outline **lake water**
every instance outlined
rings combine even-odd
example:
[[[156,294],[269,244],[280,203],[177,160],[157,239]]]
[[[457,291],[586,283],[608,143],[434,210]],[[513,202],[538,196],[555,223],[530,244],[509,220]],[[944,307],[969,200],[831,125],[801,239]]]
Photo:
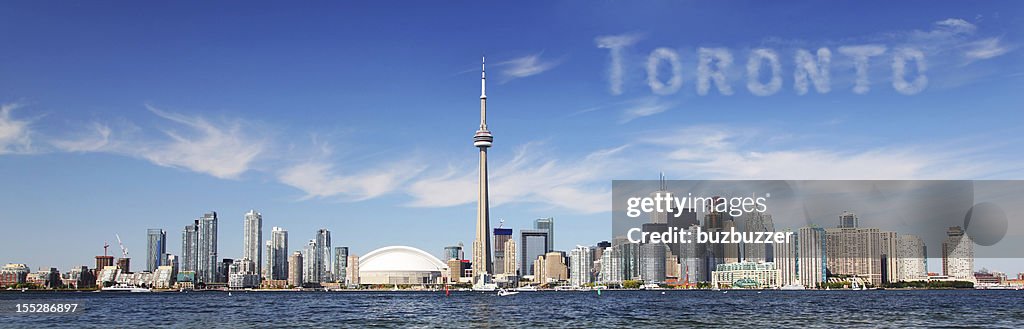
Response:
[[[600,296],[595,292],[524,292],[514,296],[498,297],[494,293],[454,292],[447,298],[443,292],[234,292],[231,296],[223,292],[155,293],[0,293],[0,326],[7,327],[193,327],[405,327],[599,327],[656,326],[693,327],[697,326],[780,327],[904,327],[939,326],[1024,328],[1024,291],[892,291],[727,291],[670,291],[603,291]],[[78,302],[81,308],[77,313],[60,315],[14,313],[14,303],[59,302]]]

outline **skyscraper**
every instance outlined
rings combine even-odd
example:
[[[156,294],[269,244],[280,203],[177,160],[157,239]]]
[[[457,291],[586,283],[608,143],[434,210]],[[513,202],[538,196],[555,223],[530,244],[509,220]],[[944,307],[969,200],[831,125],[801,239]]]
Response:
[[[162,263],[166,249],[166,231],[159,229],[147,229],[148,245],[148,251],[146,260],[147,266],[147,271],[151,272],[155,272],[158,267],[165,264]]]
[[[289,270],[288,277],[288,282],[290,286],[297,287],[302,287],[304,282],[303,281],[303,270],[304,266],[303,261],[303,257],[302,252],[296,251],[289,257],[288,266]]]
[[[898,281],[919,281],[927,279],[927,266],[926,262],[927,256],[924,242],[919,236],[913,235],[900,235],[897,242],[899,265],[899,270]]]
[[[461,242],[457,245],[449,246],[444,247],[444,255],[443,260],[445,261],[453,259],[462,260],[463,258],[463,246]]]
[[[521,235],[520,242],[520,275],[524,276],[529,275],[542,275],[542,273],[534,273],[533,263],[538,257],[542,256],[549,250],[548,241],[548,232],[545,230],[523,229],[519,231]]]
[[[548,232],[547,237],[547,252],[553,251],[555,247],[554,242],[554,226],[555,226],[553,217],[549,217],[547,218],[539,218],[534,221],[534,229],[541,230],[545,230]]]
[[[606,284],[613,283],[617,284],[622,282],[623,280],[624,269],[622,265],[623,256],[621,251],[616,249],[613,247],[606,247],[601,257],[601,267],[598,280],[601,283]]]
[[[197,264],[198,250],[198,233],[199,221],[195,219],[192,224],[185,226],[182,233],[182,238],[181,271],[186,271],[195,272],[198,268]]]
[[[744,215],[745,219],[745,223],[744,232],[774,232],[774,226],[771,214],[759,212],[750,212]],[[744,254],[743,259],[750,262],[765,262],[773,260],[772,245],[761,243],[747,243],[743,245]]]
[[[797,237],[797,262],[799,278],[800,282],[806,287],[816,287],[826,280],[826,266],[827,262],[826,251],[826,236],[824,228],[812,227],[803,227],[798,230]]]
[[[278,227],[273,227],[271,234],[271,239],[267,241],[268,245],[267,264],[267,271],[266,278],[274,280],[286,280],[288,277],[288,271],[289,267],[288,260],[288,232],[282,228]]]
[[[515,240],[510,238],[505,242],[504,247],[504,261],[504,274],[507,276],[517,276],[518,269],[517,262],[517,253]]]
[[[487,159],[487,149],[492,145],[493,137],[486,124],[486,88],[485,67],[482,58],[480,121],[480,125],[474,136],[474,146],[479,149],[479,187],[476,229],[476,238],[474,242],[473,257],[473,273],[475,278],[480,277],[486,278],[492,272],[491,253],[491,242],[488,236],[490,232],[489,217],[488,188]],[[475,279],[474,282],[484,283]]]
[[[317,245],[318,259],[316,259],[319,273],[319,282],[329,282],[333,281],[332,274],[331,240],[330,231],[324,228],[318,230],[316,238]]]
[[[942,244],[942,264],[943,274],[952,279],[966,281],[975,281],[973,269],[973,241],[965,234],[961,227],[957,226],[953,226],[948,228],[947,237]]]
[[[345,282],[347,278],[348,261],[349,251],[348,247],[334,247],[334,270],[333,272],[335,281]]]
[[[331,273],[331,244],[330,231],[323,228],[318,230],[314,239],[310,240],[305,248],[304,257],[305,268],[306,268],[304,281],[307,283],[323,283],[333,281]]]
[[[255,275],[262,273],[262,215],[254,210],[251,210],[244,215],[243,259],[247,259],[253,262],[252,266],[243,266],[244,271],[251,269],[256,271]]]
[[[571,286],[582,286],[592,282],[591,271],[593,261],[591,248],[584,246],[578,246],[571,251],[569,256],[570,262],[569,277]]]
[[[883,253],[881,247],[882,232],[877,228],[843,227],[826,229],[826,239],[827,267],[833,275],[845,275],[861,277],[876,285],[882,284],[882,265],[881,258]],[[855,221],[851,219],[847,224],[851,224]]]
[[[196,276],[199,281],[206,283],[220,282],[218,279],[218,270],[217,233],[218,228],[217,213],[212,211],[203,215],[198,222],[197,239]]]
[[[505,250],[506,242],[512,239],[513,230],[505,228],[495,228],[493,231],[493,237],[494,241],[493,245],[494,249],[494,274],[503,274],[507,272],[505,266]]]
[[[839,218],[839,223],[838,228],[855,228],[859,227],[859,220],[855,213],[847,211],[843,211]]]

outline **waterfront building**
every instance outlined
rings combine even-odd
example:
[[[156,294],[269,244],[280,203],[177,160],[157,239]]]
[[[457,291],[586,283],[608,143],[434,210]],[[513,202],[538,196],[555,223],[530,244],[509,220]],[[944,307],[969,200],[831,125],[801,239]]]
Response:
[[[318,255],[316,247],[316,241],[315,239],[308,242],[303,250],[303,262],[304,268],[302,272],[303,278],[303,283],[309,285],[315,283],[319,284],[320,273],[316,270],[319,268],[314,262],[314,258]]]
[[[803,227],[798,230],[797,235],[797,271],[800,283],[809,288],[817,287],[827,279],[826,270],[827,259],[826,246],[826,233],[823,228],[811,227]]]
[[[251,208],[244,216],[244,222],[243,229],[244,233],[243,240],[243,259],[247,258],[255,264],[251,269],[254,273],[247,274],[256,274],[257,278],[263,273],[262,266],[263,257],[262,250],[263,252],[262,215]]]
[[[267,241],[267,255],[266,278],[273,280],[287,280],[289,267],[288,260],[288,231],[278,227],[273,227],[271,234],[271,239]]]
[[[773,243],[772,248],[774,253],[773,258],[775,264],[780,273],[780,286],[792,285],[799,282],[798,263],[798,236],[794,236],[795,239],[790,240],[789,242]],[[791,232],[789,229],[785,232]]]
[[[197,281],[205,283],[226,282],[219,280],[218,269],[217,233],[218,229],[218,221],[216,212],[211,211],[205,214],[198,220],[196,233],[197,239],[196,244],[197,248],[196,253],[196,269]]]
[[[718,264],[712,274],[712,287],[724,289],[773,289],[781,287],[779,270],[773,262],[738,262],[740,263]]]
[[[344,283],[347,278],[349,247],[340,246],[334,248],[334,257],[333,272],[335,280],[336,281]]]
[[[554,217],[548,217],[546,218],[539,218],[534,221],[534,229],[547,231],[547,250],[544,252],[551,252],[555,247],[554,233],[555,229]]]
[[[303,270],[304,266],[303,261],[303,255],[300,251],[296,251],[289,257],[288,266],[288,284],[293,287],[302,287],[304,283],[303,280]]]
[[[462,277],[465,270],[462,265],[463,261],[458,259],[452,258],[447,261],[448,273],[447,277],[450,283],[458,283]]]
[[[231,266],[235,260],[226,258],[217,263],[217,275],[215,280],[207,283],[226,284],[228,283]]]
[[[640,253],[640,278],[646,282],[654,282],[659,283],[665,281],[666,267],[665,259],[666,261],[667,248],[665,244],[661,243],[646,243],[640,245],[639,249]]]
[[[197,264],[198,250],[198,235],[199,219],[184,227],[182,232],[181,267],[182,271],[196,272],[198,268]]]
[[[346,281],[349,286],[353,285],[357,286],[361,284],[359,272],[360,270],[359,262],[360,260],[359,256],[355,255],[350,255],[347,262],[349,266],[347,270],[347,276]]]
[[[505,267],[505,249],[507,241],[512,240],[513,230],[511,229],[498,227],[493,230],[493,245],[494,251],[493,259],[494,263],[493,270],[493,274],[505,274],[507,271]]]
[[[899,275],[901,263],[898,256],[898,247],[899,235],[895,232],[880,232],[879,246],[880,252],[880,260],[881,284],[887,284],[899,281]]]
[[[235,289],[252,288],[256,288],[260,285],[258,273],[256,269],[256,262],[247,258],[242,258],[231,263],[229,267],[228,278],[227,282],[229,288]]]
[[[899,262],[900,262],[897,281],[920,281],[927,280],[927,257],[925,244],[919,236],[913,235],[899,235],[897,248]]]
[[[486,114],[486,83],[485,64],[482,57],[481,76],[480,117],[479,129],[474,133],[474,147],[479,148],[479,166],[478,201],[475,233],[476,233],[473,249],[472,260],[474,280],[474,284],[482,284],[487,283],[492,272],[490,230],[489,216],[487,150],[492,146],[493,136],[487,127]]]
[[[306,284],[316,284],[329,282],[333,281],[331,271],[331,240],[329,230],[322,228],[317,231],[314,239],[310,240],[304,250],[304,263],[305,267],[304,280]]]
[[[550,249],[549,244],[548,230],[528,229],[523,229],[519,231],[521,236],[520,241],[520,274],[524,276],[542,274],[534,272],[533,262],[537,257],[542,256]]]
[[[121,269],[122,272],[127,273],[132,273],[130,269],[130,258],[118,258],[117,261],[116,266]]]
[[[460,260],[464,259],[463,250],[463,245],[461,241],[458,245],[449,246],[445,246],[443,255],[444,260],[456,259]]]
[[[847,226],[826,229],[827,257],[827,267],[832,275],[855,276],[861,278],[876,286],[882,283],[882,232],[877,228],[862,228],[856,226],[857,222],[856,216],[851,213],[843,213],[841,222]]]
[[[114,257],[112,256],[102,255],[104,256],[95,256],[96,265],[94,271],[98,273],[102,269],[107,266],[114,266]]]
[[[0,268],[0,286],[10,286],[25,283],[30,272],[30,268],[24,264],[19,264],[9,263]]]
[[[87,266],[83,265],[82,266],[74,267],[62,275],[62,286],[75,289],[95,287],[96,279],[92,270],[90,270]],[[1,282],[0,286],[4,286]]]
[[[504,271],[503,273],[507,277],[514,276],[518,276],[518,269],[519,271],[517,255],[516,244],[514,239],[509,238],[504,244],[503,259],[504,264],[503,267]]]
[[[568,280],[568,265],[565,259],[566,258],[564,252],[557,251],[547,252],[544,256],[543,275],[545,281],[541,282],[558,282]]]
[[[843,213],[839,217],[839,223],[838,228],[855,228],[859,227],[859,219],[855,213],[847,211],[843,211]]]
[[[974,260],[973,242],[960,226],[952,226],[947,231],[947,237],[942,244],[942,264],[943,274],[954,280],[971,281],[975,281],[973,268]]]
[[[598,282],[604,284],[620,284],[623,280],[624,269],[622,263],[622,252],[614,247],[608,247],[601,253],[600,266],[601,266],[598,277]]]
[[[154,288],[163,289],[169,289],[175,286],[177,276],[176,267],[171,265],[160,265],[154,273],[153,286]]]
[[[146,262],[147,266],[147,271],[155,272],[158,267],[165,264],[161,263],[166,252],[166,232],[162,229],[148,229],[147,232],[148,245]]]
[[[775,232],[772,215],[767,213],[758,212],[754,212],[749,212],[744,215],[745,221],[744,232]],[[763,243],[747,243],[743,245],[743,260],[750,262],[766,262],[774,260],[772,245]]]
[[[359,284],[380,284],[384,285],[405,284],[437,284],[442,283],[443,273],[447,272],[448,268],[446,264],[428,253],[416,248],[405,246],[388,246],[369,252],[358,261]]]
[[[591,248],[584,246],[575,246],[577,247],[570,251],[569,258],[570,262],[569,277],[570,285],[577,287],[593,282],[591,270],[593,261]]]

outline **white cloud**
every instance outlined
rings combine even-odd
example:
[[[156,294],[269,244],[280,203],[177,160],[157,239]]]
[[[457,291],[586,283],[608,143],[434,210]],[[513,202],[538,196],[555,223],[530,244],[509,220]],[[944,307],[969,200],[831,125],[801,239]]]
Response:
[[[510,60],[498,63],[499,66],[504,67],[502,71],[506,77],[510,79],[527,77],[539,74],[549,70],[557,66],[560,62],[556,60],[548,60],[546,61],[541,59],[541,54],[535,54],[517,58]]]
[[[314,198],[342,197],[352,201],[357,201],[369,199],[381,196],[400,188],[404,183],[421,172],[423,167],[410,161],[402,162],[382,168],[373,169],[348,176],[337,174],[333,165],[323,161],[315,160],[294,165],[284,169],[278,174],[278,180],[282,183],[299,189],[306,193],[305,199]]]
[[[763,134],[735,135],[730,129],[722,127],[690,127],[665,136],[643,140],[666,155],[663,162],[676,172],[703,179],[942,179],[975,177],[993,170],[989,165],[966,158],[965,153],[954,153],[942,149],[910,145],[903,147],[894,147],[847,151],[815,147],[780,149],[768,149],[753,143],[767,139]]]
[[[659,101],[657,98],[645,98],[640,100],[634,101],[623,111],[619,123],[622,124],[627,123],[638,118],[654,115],[664,112],[672,108],[672,104]]]
[[[539,203],[579,213],[594,213],[609,210],[611,201],[608,180],[618,168],[625,168],[624,164],[616,167],[619,158],[615,157],[625,146],[592,152],[580,159],[564,162],[550,159],[536,142],[520,147],[512,160],[490,168],[490,205],[497,206],[508,203]],[[476,169],[468,166],[463,168],[449,167],[444,173],[415,181],[406,192],[414,199],[409,206],[420,207],[444,207],[475,203],[477,196],[477,186],[478,174]]]
[[[962,19],[958,18],[949,18],[941,21],[935,22],[935,25],[941,28],[950,32],[957,33],[973,33],[977,28],[975,25]]]
[[[231,120],[214,124],[201,117],[194,117],[163,111],[147,105],[148,109],[156,115],[185,127],[188,133],[183,134],[173,130],[163,130],[169,140],[141,146],[139,155],[156,164],[164,166],[183,168],[221,178],[235,178],[247,171],[252,163],[264,150],[265,142],[252,136],[257,131],[240,120]]]
[[[56,147],[61,150],[69,152],[98,152],[107,150],[110,145],[111,139],[112,129],[107,125],[99,123],[94,123],[89,134],[80,137],[76,139],[58,139],[50,142]]]
[[[30,127],[31,121],[25,120],[19,120],[12,118],[11,113],[20,106],[13,104],[4,104],[0,106],[0,154],[27,153],[32,151],[31,131]]]
[[[1010,50],[1007,46],[1001,44],[1000,38],[992,38],[988,38],[966,44],[968,49],[964,55],[969,60],[977,60],[988,59],[1000,56],[1006,53]]]

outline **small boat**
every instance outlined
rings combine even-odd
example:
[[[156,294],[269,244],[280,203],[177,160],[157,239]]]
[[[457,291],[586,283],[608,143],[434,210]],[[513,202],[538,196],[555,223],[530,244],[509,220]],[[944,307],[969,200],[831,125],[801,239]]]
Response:
[[[793,283],[793,284],[784,285],[780,287],[780,290],[802,290],[806,289],[801,284],[797,283]]]
[[[516,289],[516,291],[522,292],[525,291],[534,292],[538,291],[537,287],[535,286],[524,286]]]
[[[118,285],[114,286],[108,287],[103,287],[100,291],[109,292],[127,292],[138,293],[151,292],[151,289],[145,288],[128,286],[124,285]]]
[[[498,292],[498,296],[503,296],[501,297],[514,295],[520,293],[517,291],[509,291],[505,289],[499,289]]]

